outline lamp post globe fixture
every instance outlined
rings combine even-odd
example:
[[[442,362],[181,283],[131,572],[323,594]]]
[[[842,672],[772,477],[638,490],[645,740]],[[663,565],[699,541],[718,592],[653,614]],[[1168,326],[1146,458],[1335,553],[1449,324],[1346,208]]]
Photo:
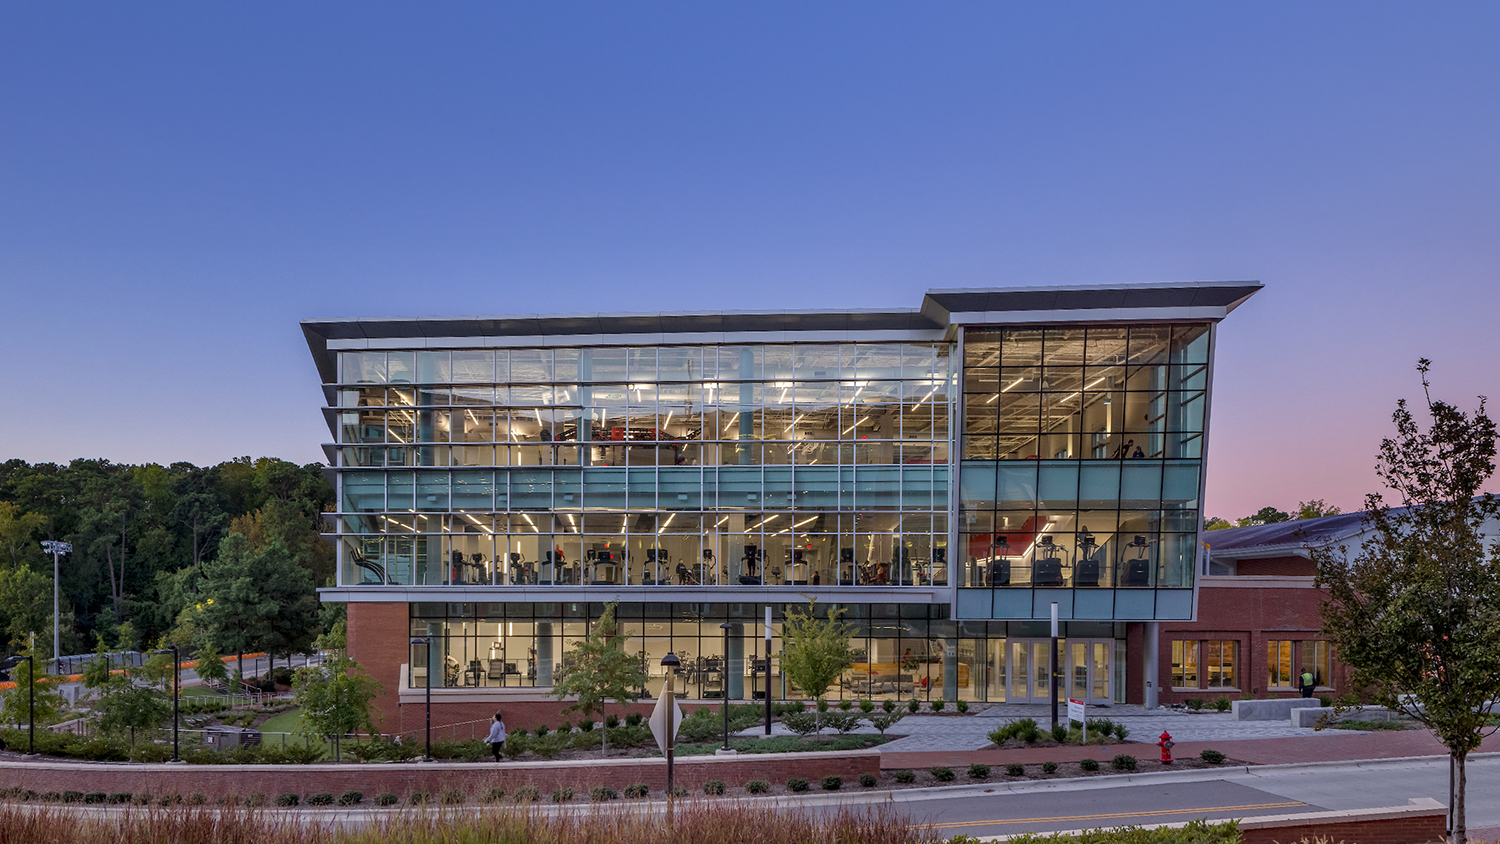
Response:
[[[62,554],[69,554],[72,550],[71,543],[49,540],[41,543],[43,550],[52,555],[54,562],[54,603],[53,608],[54,630],[54,640],[53,659],[55,664],[60,658],[59,594],[60,596],[59,559]]]
[[[433,668],[431,659],[432,649],[432,637],[410,637],[410,645],[425,645],[426,674],[425,679],[425,744],[424,761],[431,761],[431,706],[432,672]]]
[[[180,687],[180,651],[176,645],[169,645],[168,648],[155,650],[152,654],[163,655],[169,653],[173,656],[173,754],[170,762],[175,763],[181,761],[179,757],[179,709]]]

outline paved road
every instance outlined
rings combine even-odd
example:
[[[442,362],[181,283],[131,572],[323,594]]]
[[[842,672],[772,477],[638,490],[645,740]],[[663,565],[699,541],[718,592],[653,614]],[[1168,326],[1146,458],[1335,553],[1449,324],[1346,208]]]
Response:
[[[1445,759],[1411,761],[1399,760],[1331,765],[1268,766],[1214,771],[1186,771],[1167,774],[894,792],[891,796],[847,795],[838,802],[871,805],[885,804],[908,815],[913,822],[930,824],[949,834],[986,835],[1180,821],[1199,817],[1219,819],[1334,809],[1371,808],[1406,805],[1411,798],[1429,797],[1446,804],[1448,767]],[[1469,826],[1474,829],[1500,826],[1500,756],[1485,756],[1469,762]],[[818,811],[834,811],[836,798],[814,798]]]

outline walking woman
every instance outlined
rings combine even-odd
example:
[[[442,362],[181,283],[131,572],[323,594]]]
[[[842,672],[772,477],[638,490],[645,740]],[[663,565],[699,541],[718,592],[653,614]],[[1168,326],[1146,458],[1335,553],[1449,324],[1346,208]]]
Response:
[[[497,763],[501,761],[501,756],[506,740],[506,731],[501,712],[497,711],[494,717],[494,722],[491,726],[487,739],[491,747],[494,758]]]

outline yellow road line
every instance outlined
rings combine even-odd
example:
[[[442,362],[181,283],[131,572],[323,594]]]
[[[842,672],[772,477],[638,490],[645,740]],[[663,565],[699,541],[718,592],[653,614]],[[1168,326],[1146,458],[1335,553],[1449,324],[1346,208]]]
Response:
[[[1029,818],[1003,819],[927,824],[922,828],[953,828],[1000,824],[1039,823],[1145,817],[1163,815],[1227,811],[1299,807],[1310,805],[1299,801],[1287,802],[1179,809],[1167,809],[1151,811]]]

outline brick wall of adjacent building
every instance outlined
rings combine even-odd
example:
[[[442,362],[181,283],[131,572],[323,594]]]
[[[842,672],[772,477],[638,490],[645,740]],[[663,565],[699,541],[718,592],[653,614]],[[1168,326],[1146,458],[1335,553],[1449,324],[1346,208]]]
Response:
[[[350,602],[348,606],[348,654],[381,685],[382,693],[373,701],[378,713],[378,725],[383,732],[395,732],[400,730],[401,716],[399,698],[401,665],[408,661],[410,630],[409,612],[407,603],[372,603]]]
[[[1276,558],[1240,560],[1236,564],[1236,575],[1241,576],[1311,577],[1315,575],[1316,567],[1312,561],[1302,557],[1293,556]]]
[[[384,792],[402,796],[417,791],[433,793],[456,789],[478,797],[494,786],[511,791],[523,785],[534,785],[545,794],[562,785],[584,792],[599,784],[619,791],[629,784],[648,783],[656,792],[665,790],[666,772],[665,759],[588,760],[546,763],[449,763],[274,765],[155,765],[37,761],[0,763],[0,788],[17,787],[43,793],[54,791],[203,795],[207,797],[294,794],[362,792],[367,799]],[[794,776],[814,782],[828,775],[839,775],[852,784],[861,773],[880,774],[879,754],[875,750],[796,754],[747,754],[735,757],[696,756],[675,760],[675,782],[697,792],[707,780],[719,780],[734,788],[756,778],[779,784]]]
[[[1298,693],[1294,690],[1267,688],[1268,664],[1267,642],[1274,640],[1323,640],[1319,607],[1326,594],[1307,583],[1258,585],[1252,588],[1212,585],[1207,581],[1199,587],[1198,622],[1164,622],[1161,626],[1159,668],[1160,702],[1175,703],[1193,697],[1211,700],[1223,695],[1234,700],[1247,695],[1258,697],[1292,697]],[[1196,690],[1175,690],[1172,686],[1171,644],[1173,640],[1223,640],[1239,642],[1238,684],[1232,689],[1201,688]],[[1331,669],[1331,690],[1322,688],[1316,693],[1338,695],[1346,691],[1347,670],[1334,656]],[[1294,654],[1293,672],[1300,672],[1300,654]],[[1200,686],[1207,673],[1200,654]],[[1291,561],[1255,561],[1290,565]]]
[[[1447,840],[1445,815],[1440,811],[1426,815],[1376,819],[1351,819],[1347,821],[1322,821],[1300,825],[1241,829],[1241,844],[1283,844],[1287,842],[1325,840],[1332,842],[1356,842],[1360,844],[1425,844]]]

